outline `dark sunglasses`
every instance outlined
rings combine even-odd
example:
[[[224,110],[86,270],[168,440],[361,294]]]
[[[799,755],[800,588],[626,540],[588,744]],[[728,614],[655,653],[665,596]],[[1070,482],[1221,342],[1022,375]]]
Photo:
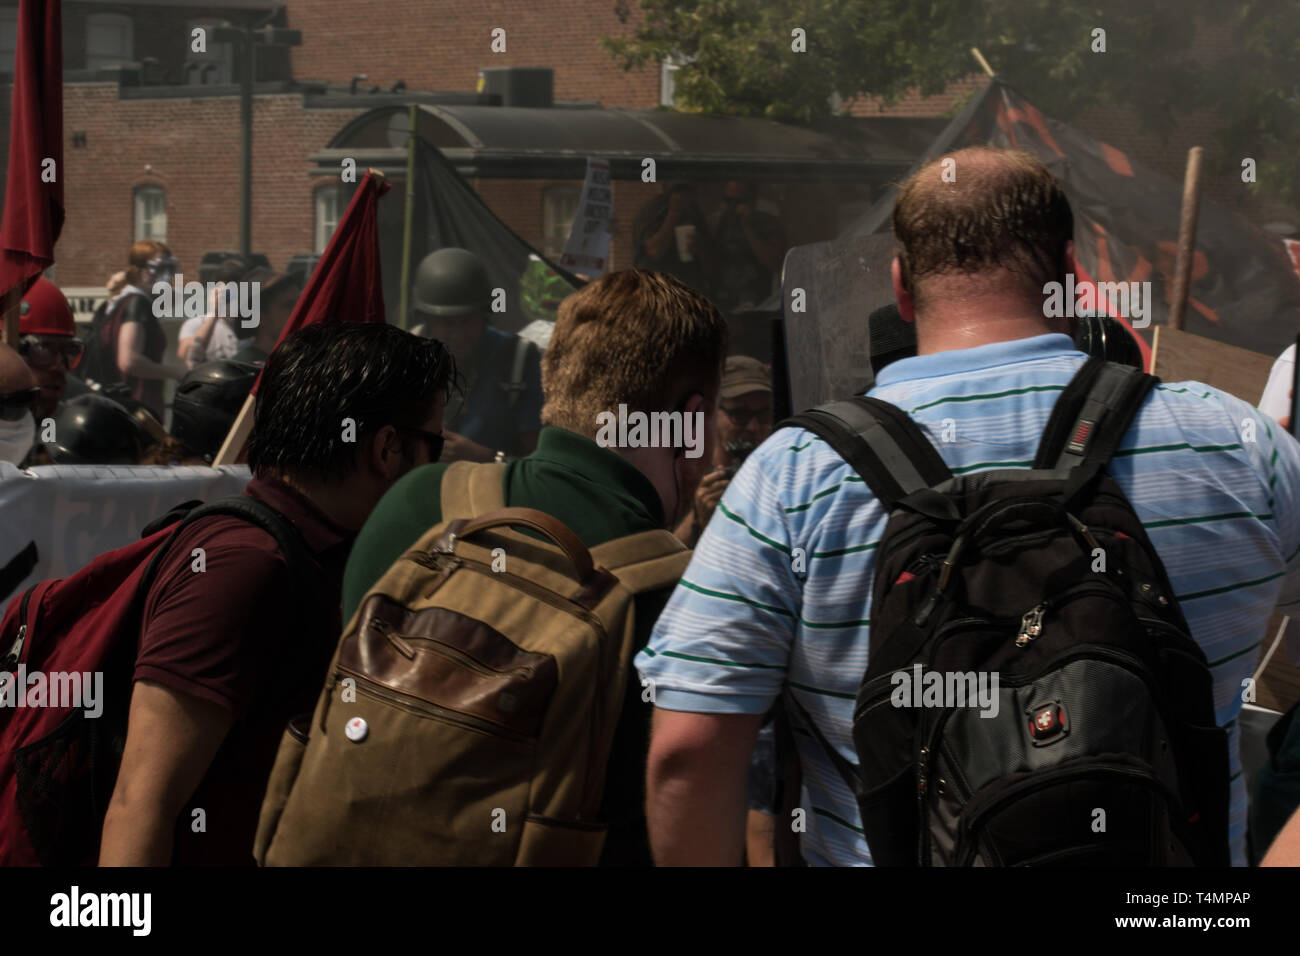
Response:
[[[421,438],[427,442],[429,447],[429,458],[431,464],[439,461],[445,444],[445,435],[431,432],[418,428],[398,426],[398,432]]]
[[[29,335],[21,340],[19,346],[19,354],[30,367],[42,370],[52,368],[61,361],[66,369],[70,371],[78,367],[84,354],[84,343],[74,338],[55,340],[45,340]]]
[[[32,413],[41,395],[41,390],[38,386],[8,393],[0,394],[0,420],[11,422],[20,421],[24,415],[28,415]]]
[[[769,424],[771,420],[771,408],[756,411],[738,408],[731,409],[721,406],[721,410],[727,415],[729,419],[739,427],[745,427],[751,421],[756,419],[761,424]]]

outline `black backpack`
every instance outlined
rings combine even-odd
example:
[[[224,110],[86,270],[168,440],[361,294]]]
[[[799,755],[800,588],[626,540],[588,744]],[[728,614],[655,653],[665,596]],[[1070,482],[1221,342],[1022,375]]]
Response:
[[[825,405],[783,422],[818,434],[851,464],[891,514],[875,560],[868,665],[853,710],[857,768],[835,751],[787,687],[784,697],[790,729],[816,737],[856,796],[866,841],[878,866],[1117,865],[1228,865],[1228,736],[1215,722],[1211,676],[1204,653],[1191,637],[1159,558],[1122,491],[1104,469],[1156,379],[1129,367],[1092,359],[1079,370],[1054,407],[1031,470],[996,470],[954,477],[923,433],[901,409],[866,397]]]

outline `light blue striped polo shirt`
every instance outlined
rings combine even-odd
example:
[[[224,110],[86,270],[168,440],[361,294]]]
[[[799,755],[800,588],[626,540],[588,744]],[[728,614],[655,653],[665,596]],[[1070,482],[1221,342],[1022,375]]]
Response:
[[[856,764],[850,733],[854,700],[867,663],[874,556],[888,517],[854,471],[826,444],[805,430],[782,429],[751,454],[725,493],[647,647],[635,660],[642,676],[654,681],[658,708],[690,712],[759,714],[768,710],[787,681],[836,749]],[[1230,832],[1234,864],[1245,864],[1246,790],[1240,767],[1236,719],[1273,607],[1300,602],[1300,445],[1251,405],[1200,383],[1160,384],[1149,396],[1110,466],[1161,556],[1195,639],[1211,661],[1218,721],[1230,732],[1232,786]],[[900,360],[883,370],[870,394],[902,407],[918,422],[955,474],[1030,466],[1054,401],[1086,358],[1065,335],[1044,336]],[[808,813],[803,854],[814,865],[869,865],[854,798],[816,744],[799,735]],[[791,570],[795,547],[807,555],[804,575]]]

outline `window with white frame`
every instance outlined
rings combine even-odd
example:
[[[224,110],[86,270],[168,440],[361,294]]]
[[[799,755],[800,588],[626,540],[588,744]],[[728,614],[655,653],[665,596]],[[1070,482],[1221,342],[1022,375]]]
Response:
[[[165,243],[167,239],[166,191],[161,187],[155,186],[142,186],[135,189],[134,204],[134,240],[153,239]]]
[[[344,208],[344,194],[340,184],[329,184],[315,190],[315,235],[314,252],[318,255],[323,253],[337,225]]]
[[[675,100],[676,74],[681,65],[672,58],[667,58],[661,62],[661,82],[660,105],[667,107],[675,107]]]
[[[549,258],[556,258],[561,254],[569,234],[579,206],[581,187],[577,185],[564,184],[548,187],[543,194],[543,252]]]
[[[94,70],[118,65],[133,61],[133,21],[126,15],[114,13],[90,14],[86,19],[86,68]]]

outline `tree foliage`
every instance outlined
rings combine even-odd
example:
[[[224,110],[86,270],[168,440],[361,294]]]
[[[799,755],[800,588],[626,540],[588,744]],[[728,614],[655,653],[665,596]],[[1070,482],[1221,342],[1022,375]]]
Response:
[[[1123,106],[1133,108],[1146,128],[1160,135],[1169,132],[1178,113],[1212,108],[1227,123],[1216,152],[1220,169],[1250,155],[1258,161],[1259,189],[1295,202],[1300,194],[1300,5],[1290,0],[984,0],[641,0],[640,23],[631,37],[604,37],[602,43],[624,69],[654,66],[669,57],[681,64],[675,80],[678,109],[811,124],[834,113],[838,104],[871,95],[890,105],[914,88],[929,96],[978,70],[969,48],[978,47],[997,73],[1048,115],[1068,122],[1087,109]],[[1228,31],[1233,50],[1207,63],[1213,45],[1198,44],[1198,31]],[[805,31],[806,52],[795,52],[792,31]]]

